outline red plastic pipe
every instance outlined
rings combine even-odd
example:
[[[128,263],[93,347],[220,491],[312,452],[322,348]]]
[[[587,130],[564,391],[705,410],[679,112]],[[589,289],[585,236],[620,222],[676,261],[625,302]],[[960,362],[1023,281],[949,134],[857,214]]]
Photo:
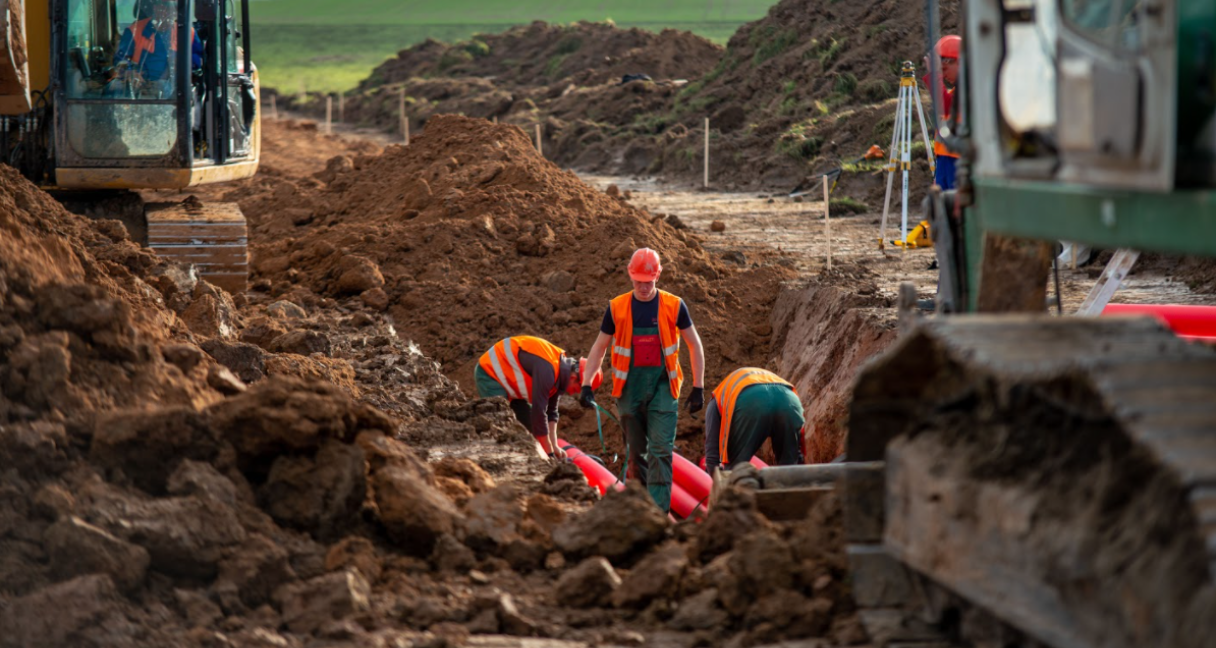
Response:
[[[706,509],[702,504],[679,485],[675,483],[672,484],[671,507],[671,511],[682,519],[697,518],[703,518],[706,513]]]
[[[698,467],[678,453],[673,453],[673,481],[698,502],[707,502],[712,488],[712,479],[703,469]],[[704,457],[701,464],[704,465]]]
[[[619,481],[614,474],[597,461],[574,446],[559,438],[558,443],[561,448],[566,451],[567,455],[584,474],[591,485],[604,495],[609,488],[619,491],[625,488],[624,484]]]
[[[1165,324],[1181,337],[1200,338],[1216,337],[1216,307],[1212,306],[1179,305],[1173,304],[1157,305],[1147,304],[1108,304],[1103,311],[1102,315],[1144,315],[1154,317]]]

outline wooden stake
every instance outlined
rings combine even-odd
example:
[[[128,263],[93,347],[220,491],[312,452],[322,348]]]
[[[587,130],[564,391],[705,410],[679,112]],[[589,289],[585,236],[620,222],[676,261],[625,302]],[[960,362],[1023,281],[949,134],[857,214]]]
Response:
[[[703,183],[704,187],[709,187],[709,172],[710,164],[709,160],[710,150],[710,132],[709,128],[710,124],[710,120],[707,116],[704,121],[704,154]]]
[[[344,114],[344,91],[339,94],[339,112],[338,123],[345,123]]]
[[[279,116],[277,108],[277,94],[272,93],[270,96],[271,104],[271,113],[272,119],[277,120],[279,119]]]
[[[492,121],[496,126],[498,123],[498,119],[496,115],[492,117]]]
[[[326,124],[325,128],[326,134],[332,134],[333,99],[332,95],[327,95],[326,100]]]
[[[536,124],[535,129],[536,147],[539,154],[543,157],[542,134],[542,128],[540,124]]]
[[[405,90],[404,87],[400,90],[399,97],[399,107],[400,121],[404,144],[407,146],[410,144],[410,140],[409,121],[406,114],[405,107]]]
[[[830,220],[830,194],[828,176],[823,175],[824,209],[825,238],[827,243],[826,263],[826,267],[829,272],[832,268],[832,250]]]

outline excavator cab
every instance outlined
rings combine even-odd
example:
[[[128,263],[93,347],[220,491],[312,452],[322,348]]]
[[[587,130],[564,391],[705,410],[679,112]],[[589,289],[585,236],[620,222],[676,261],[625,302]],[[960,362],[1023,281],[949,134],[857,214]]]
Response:
[[[249,178],[257,171],[260,143],[257,71],[250,58],[249,0],[0,0],[0,154],[3,160],[72,209],[90,216],[123,220],[133,239],[177,261],[194,264],[205,278],[233,292],[244,290],[247,279],[247,230],[244,218],[235,204],[203,204],[195,200],[168,204],[145,204],[136,189],[177,189]]]
[[[171,188],[249,177],[256,168],[256,124],[257,98],[245,24],[249,0],[60,0],[52,38],[52,67],[59,80],[54,86],[54,185],[63,188]]]

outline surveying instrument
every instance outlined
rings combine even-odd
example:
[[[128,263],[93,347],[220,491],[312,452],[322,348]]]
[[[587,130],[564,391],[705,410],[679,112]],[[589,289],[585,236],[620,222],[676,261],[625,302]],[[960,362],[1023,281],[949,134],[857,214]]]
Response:
[[[893,180],[897,170],[902,171],[901,236],[902,248],[907,249],[908,223],[908,191],[913,131],[913,105],[919,118],[920,127],[932,175],[935,169],[935,160],[929,140],[914,67],[911,61],[905,61],[902,66],[896,114],[887,168],[888,174],[884,207],[880,228],[879,249],[885,251],[885,241],[887,220],[890,208]]]

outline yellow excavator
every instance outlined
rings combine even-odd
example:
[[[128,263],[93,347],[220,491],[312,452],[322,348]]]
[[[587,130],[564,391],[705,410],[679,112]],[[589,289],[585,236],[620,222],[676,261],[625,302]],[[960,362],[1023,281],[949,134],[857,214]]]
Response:
[[[247,280],[247,223],[236,204],[169,203],[145,205],[135,189],[179,189],[252,177],[258,168],[260,138],[257,72],[250,59],[248,0],[0,0],[0,159],[55,196],[70,209],[90,216],[122,219],[134,240],[173,260],[193,264],[204,278],[234,293],[244,290]]]

